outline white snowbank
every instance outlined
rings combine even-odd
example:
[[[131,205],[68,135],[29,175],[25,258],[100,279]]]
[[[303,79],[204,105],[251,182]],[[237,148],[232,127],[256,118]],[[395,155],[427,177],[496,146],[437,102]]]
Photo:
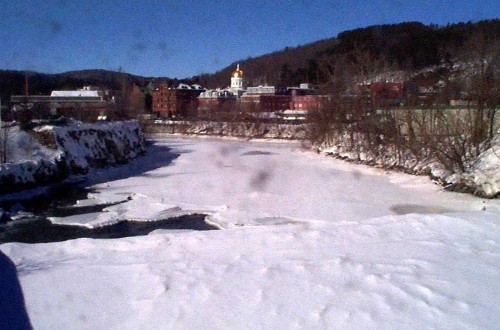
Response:
[[[80,170],[86,173],[92,165],[113,164],[124,162],[134,158],[140,153],[145,151],[145,146],[143,138],[141,134],[138,122],[134,121],[126,122],[111,122],[95,124],[76,124],[68,126],[51,126],[46,129],[53,131],[58,148],[65,152],[66,162],[71,166],[73,170]]]
[[[492,146],[479,156],[472,169],[464,178],[467,181],[472,181],[477,190],[479,190],[481,194],[488,196],[495,196],[500,194],[500,134],[491,143]]]
[[[18,129],[17,126],[12,127],[9,137],[9,158],[12,162],[5,164],[0,164],[0,194],[7,193],[40,185],[57,182],[65,178],[72,173],[87,173],[90,167],[121,163],[128,161],[145,151],[144,139],[137,122],[115,122],[102,124],[73,124],[65,126],[46,126],[35,129],[35,133],[46,138],[53,143],[52,149],[44,146],[31,135]]]
[[[50,160],[59,156],[60,152],[42,145],[40,143],[34,136],[20,129],[18,125],[11,125],[5,128],[7,131],[7,163],[20,163],[28,161],[36,161],[41,159]]]

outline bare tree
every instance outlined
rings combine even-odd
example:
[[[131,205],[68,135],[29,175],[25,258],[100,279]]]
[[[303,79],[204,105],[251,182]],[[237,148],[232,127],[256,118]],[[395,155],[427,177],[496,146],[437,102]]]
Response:
[[[312,138],[314,142],[332,139],[329,135],[344,137],[348,136],[349,144],[361,152],[360,143],[366,143],[365,147],[373,150],[378,153],[380,137],[393,135],[393,129],[388,130],[392,120],[388,114],[383,114],[383,120],[378,120],[372,113],[375,105],[372,101],[368,81],[376,80],[380,74],[390,71],[391,66],[385,59],[378,57],[361,47],[356,47],[344,55],[329,56],[325,55],[318,62],[318,69],[321,70],[321,75],[326,78],[326,82],[320,86],[320,92],[329,96],[323,99],[321,109],[311,117],[313,124]],[[355,143],[355,135],[362,138]]]
[[[1,121],[0,128],[0,162],[3,163],[7,163],[9,160],[9,156],[8,158],[9,152],[9,135],[11,126],[2,122]]]
[[[490,142],[497,130],[496,122],[500,105],[500,49],[499,36],[495,34],[495,31],[488,31],[483,27],[470,37],[466,45],[465,60],[472,64],[473,71],[467,82],[468,87],[467,92],[473,100],[477,103],[474,121],[474,132],[472,138],[477,147],[486,140]]]
[[[130,84],[128,75],[124,71],[120,66],[119,71],[120,74],[119,79],[119,89],[116,94],[115,99],[116,115],[118,119],[127,119],[130,114],[130,108],[131,108],[129,95],[130,93]]]

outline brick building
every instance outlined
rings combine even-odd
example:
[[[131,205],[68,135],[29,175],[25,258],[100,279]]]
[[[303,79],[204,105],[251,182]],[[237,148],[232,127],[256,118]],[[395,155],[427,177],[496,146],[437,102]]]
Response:
[[[171,88],[166,84],[161,84],[158,88],[151,93],[152,97],[152,112],[161,118],[171,118],[179,116],[184,117],[188,117],[193,116],[198,106],[198,96],[206,90],[201,85],[193,85],[181,84],[175,88]]]
[[[405,102],[403,83],[399,82],[375,82],[371,83],[359,84],[357,87],[357,93],[363,101],[364,106],[370,109],[393,107],[396,107]]]
[[[238,104],[236,95],[231,91],[233,90],[227,88],[222,90],[220,89],[211,90],[207,90],[201,93],[198,98],[198,117],[203,118],[215,118],[218,114],[225,113],[234,112]]]
[[[258,111],[263,112],[273,112],[290,109],[290,105],[292,98],[290,95],[261,95],[260,98],[260,106]]]

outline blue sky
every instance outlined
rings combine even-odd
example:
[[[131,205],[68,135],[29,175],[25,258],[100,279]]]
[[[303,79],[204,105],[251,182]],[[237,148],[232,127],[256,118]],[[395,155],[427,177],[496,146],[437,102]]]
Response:
[[[181,1],[146,0],[138,1],[116,0],[92,0],[82,1],[60,0],[30,1],[0,0],[0,69],[29,70],[51,73],[94,68],[114,70],[121,68],[127,72],[147,76],[161,76],[183,78],[204,73],[212,73],[236,61],[299,45],[334,36],[343,31],[376,24],[389,24],[407,21],[417,21],[442,25],[455,22],[500,18],[500,4],[499,0],[469,1],[458,0],[454,1],[422,0],[418,1],[354,1],[301,1],[238,1]]]

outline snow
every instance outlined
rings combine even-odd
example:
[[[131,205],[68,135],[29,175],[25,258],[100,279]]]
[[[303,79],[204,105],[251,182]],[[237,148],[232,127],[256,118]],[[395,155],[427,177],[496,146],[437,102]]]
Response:
[[[185,211],[176,205],[163,203],[161,200],[139,195],[131,195],[129,201],[124,202],[104,208],[102,212],[96,213],[82,214],[64,217],[48,217],[52,223],[57,224],[83,226],[89,228],[96,228],[114,224],[121,221],[156,221],[193,214],[205,214],[213,211],[207,209],[201,210],[193,210]],[[120,195],[107,195],[104,200],[94,197],[94,199],[79,201],[75,207],[78,207],[111,203],[119,201]],[[147,208],[143,207],[147,204]]]
[[[116,199],[118,195],[123,197],[130,196],[132,200],[119,206],[126,207],[128,203],[135,205],[138,195],[142,195],[140,204],[148,205],[144,200],[150,199],[150,205],[164,204],[165,209],[175,205],[186,211],[191,207],[210,211],[209,220],[225,228],[259,224],[269,218],[301,219],[331,221],[348,221],[354,218],[358,220],[393,214],[391,207],[402,205],[415,205],[419,207],[445,207],[453,212],[483,209],[483,201],[465,194],[447,194],[438,186],[432,184],[427,178],[384,171],[361,165],[356,166],[303,149],[299,142],[273,144],[207,139],[193,140],[180,139],[160,140],[148,153],[148,157],[155,158],[160,153],[179,157],[173,160],[173,166],[159,166],[139,176],[95,185],[102,200]],[[491,208],[499,209],[498,201],[490,201]],[[416,194],[413,187],[421,188]],[[150,164],[149,160],[138,160]]]
[[[74,123],[64,126],[41,126],[34,129],[31,135],[19,129],[16,124],[9,128],[8,151],[9,162],[5,164],[0,164],[0,194],[9,193],[20,190],[48,184],[58,182],[64,179],[70,174],[86,174],[91,166],[113,165],[119,163],[124,163],[136,157],[145,150],[144,140],[139,125],[136,121],[91,124]],[[53,143],[52,149],[44,146],[34,137],[36,135]]]
[[[347,133],[342,133],[322,143],[318,148],[319,152],[359,162],[374,164],[388,168],[398,167],[417,174],[423,174],[427,173],[441,181],[445,185],[456,191],[467,191],[481,197],[494,198],[500,194],[500,134],[496,134],[491,143],[491,147],[483,151],[476,159],[465,162],[467,170],[463,173],[457,172],[453,173],[448,169],[437,159],[431,155],[417,157],[407,150],[402,156],[395,146],[384,146],[380,145],[377,153],[363,146],[362,137],[354,133],[354,145],[352,145],[351,139]]]
[[[42,159],[51,159],[59,156],[59,152],[56,150],[48,148],[42,145],[36,140],[34,136],[20,129],[18,125],[11,124],[10,126],[6,126],[7,134],[7,154],[8,156],[7,163],[18,163],[26,161],[32,161]]]
[[[94,124],[85,124],[71,125],[62,127],[54,126],[50,126],[45,129],[53,131],[59,149],[65,151],[66,158],[66,162],[71,166],[73,170],[77,169],[85,172],[95,163],[115,164],[134,158],[145,149],[138,122],[134,121],[124,121],[122,122],[114,122]]]
[[[218,329],[223,328],[315,328],[344,329],[499,328],[500,316],[497,312],[500,294],[500,257],[500,200],[484,200],[470,195],[446,192],[426,178],[350,164],[303,149],[299,142],[276,143],[204,139],[158,139],[146,155],[123,167],[92,171],[90,177],[97,192],[78,205],[99,204],[120,200],[125,202],[107,208],[104,212],[77,219],[61,218],[57,220],[91,227],[109,224],[109,218],[153,221],[176,212],[204,212],[222,231],[186,231],[158,230],[147,236],[108,240],[80,239],[56,243],[30,245],[14,243],[0,245],[0,250],[14,262],[24,294],[28,313],[35,328],[149,329],[158,328]]]
[[[490,196],[494,196],[500,193],[500,133],[491,141],[491,148],[489,148],[478,157],[471,171],[465,178],[467,180],[473,181],[476,189],[481,191],[483,195]]]
[[[99,93],[98,91],[86,90],[68,90],[64,91],[52,91],[51,94],[52,97],[100,97]]]
[[[306,139],[310,125],[302,123],[294,125],[288,124],[259,123],[253,122],[226,122],[204,121],[188,122],[190,121],[157,121],[155,125],[146,128],[151,133],[164,134],[162,133],[173,134],[204,136],[230,137],[259,139]],[[269,115],[275,116],[272,113],[264,114],[262,118],[270,118]]]

